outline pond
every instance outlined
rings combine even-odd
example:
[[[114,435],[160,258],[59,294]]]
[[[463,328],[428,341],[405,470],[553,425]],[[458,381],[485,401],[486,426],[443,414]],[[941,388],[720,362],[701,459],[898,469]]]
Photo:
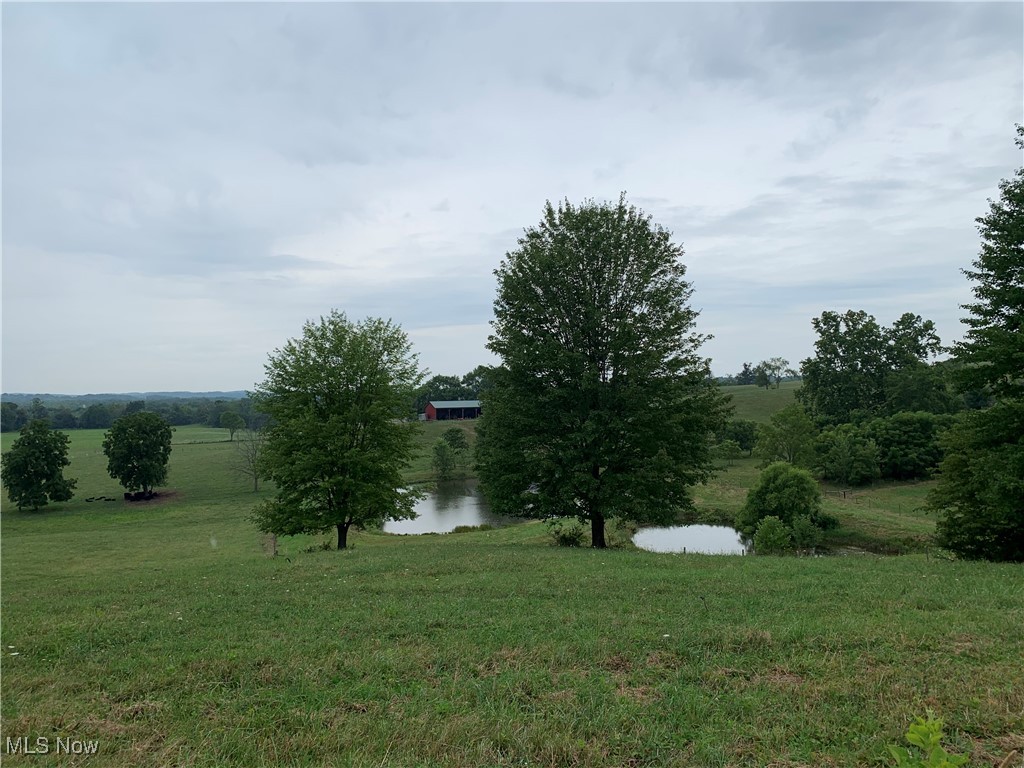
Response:
[[[637,547],[648,551],[672,553],[736,554],[748,554],[751,550],[749,541],[733,528],[725,526],[697,525],[645,528],[638,531],[633,540]]]
[[[386,533],[401,534],[448,533],[458,526],[475,526],[486,524],[497,527],[510,525],[521,521],[514,518],[505,517],[491,512],[478,489],[476,480],[439,482],[434,490],[416,504],[417,517],[411,520],[387,521],[382,528]]]

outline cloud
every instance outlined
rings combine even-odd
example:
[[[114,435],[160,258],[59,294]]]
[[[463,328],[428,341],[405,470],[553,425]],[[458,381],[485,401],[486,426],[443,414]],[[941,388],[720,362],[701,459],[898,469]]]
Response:
[[[1020,160],[1012,145],[1012,123],[1021,119],[1024,8],[1013,4],[527,4],[523,5],[205,4],[19,4],[3,6],[3,387],[8,390],[233,389],[252,385],[269,351],[300,332],[303,321],[337,307],[351,314],[392,317],[410,332],[431,370],[459,374],[490,358],[484,347],[495,287],[493,271],[549,200],[615,199],[622,190],[682,241],[716,372],[736,371],[743,360],[781,354],[794,361],[810,353],[810,316],[854,304],[888,317],[912,310],[936,320],[946,341],[956,336],[968,286],[958,271],[978,250],[974,220]],[[61,340],[40,351],[39,338]]]

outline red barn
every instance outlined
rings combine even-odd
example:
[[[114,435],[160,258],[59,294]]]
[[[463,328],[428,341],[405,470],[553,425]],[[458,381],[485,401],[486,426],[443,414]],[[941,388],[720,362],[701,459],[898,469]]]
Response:
[[[460,400],[456,401],[429,401],[425,408],[425,416],[427,421],[442,420],[470,419],[478,417],[481,413],[480,400]]]

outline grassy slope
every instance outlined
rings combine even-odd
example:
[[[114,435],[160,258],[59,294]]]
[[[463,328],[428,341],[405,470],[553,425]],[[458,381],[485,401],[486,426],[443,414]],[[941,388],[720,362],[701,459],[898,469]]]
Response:
[[[191,442],[223,436],[221,431],[177,430],[170,484],[180,495],[157,504],[85,503],[84,497],[119,491],[104,473],[98,432],[73,432],[73,468],[80,492],[74,501],[43,513],[3,513],[3,735],[100,739],[100,753],[88,765],[695,765],[881,765],[886,742],[897,742],[909,716],[931,706],[950,723],[952,745],[991,762],[1024,741],[1024,574],[1020,567],[945,562],[920,556],[795,559],[677,556],[625,551],[557,550],[546,545],[539,524],[454,536],[398,537],[359,533],[353,551],[302,553],[311,537],[284,540],[282,558],[264,557],[260,537],[244,519],[257,494],[229,470],[230,444]],[[724,504],[753,469],[741,464],[720,480],[713,503]],[[893,490],[868,503],[847,502],[853,514],[889,515]],[[5,765],[45,764],[45,759],[6,756]]]
[[[794,402],[794,395],[800,384],[799,380],[782,383],[778,389],[771,388],[767,390],[751,385],[721,387],[722,392],[731,396],[735,411],[732,418],[741,419],[747,419],[763,423],[767,423],[771,415],[780,409]]]

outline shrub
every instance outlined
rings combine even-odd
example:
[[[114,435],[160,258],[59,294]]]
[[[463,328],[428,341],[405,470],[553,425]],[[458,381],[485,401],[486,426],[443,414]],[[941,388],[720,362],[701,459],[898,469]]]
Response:
[[[807,516],[816,522],[820,510],[821,494],[817,483],[809,472],[785,462],[776,462],[765,468],[749,492],[745,503],[736,520],[736,527],[742,532],[752,536],[763,517],[776,516],[787,526],[791,525],[794,517]]]
[[[918,717],[908,730],[905,738],[915,749],[913,753],[906,748],[894,745],[888,745],[889,752],[893,756],[896,768],[957,768],[968,763],[969,757],[949,753],[941,746],[943,721],[937,718],[929,710],[927,719]]]
[[[800,550],[808,550],[813,549],[820,544],[822,536],[822,529],[816,525],[813,519],[809,516],[798,516],[794,518],[792,525],[792,533],[793,543],[796,548]]]
[[[456,468],[457,462],[457,458],[456,453],[445,439],[439,438],[436,442],[433,449],[432,466],[437,479],[443,481],[451,478]]]
[[[552,518],[547,524],[549,534],[557,546],[572,547],[578,547],[583,545],[587,533],[581,523],[576,518]]]
[[[783,554],[792,547],[792,535],[790,530],[777,516],[769,516],[762,519],[759,523],[753,540],[755,554],[764,555]]]

